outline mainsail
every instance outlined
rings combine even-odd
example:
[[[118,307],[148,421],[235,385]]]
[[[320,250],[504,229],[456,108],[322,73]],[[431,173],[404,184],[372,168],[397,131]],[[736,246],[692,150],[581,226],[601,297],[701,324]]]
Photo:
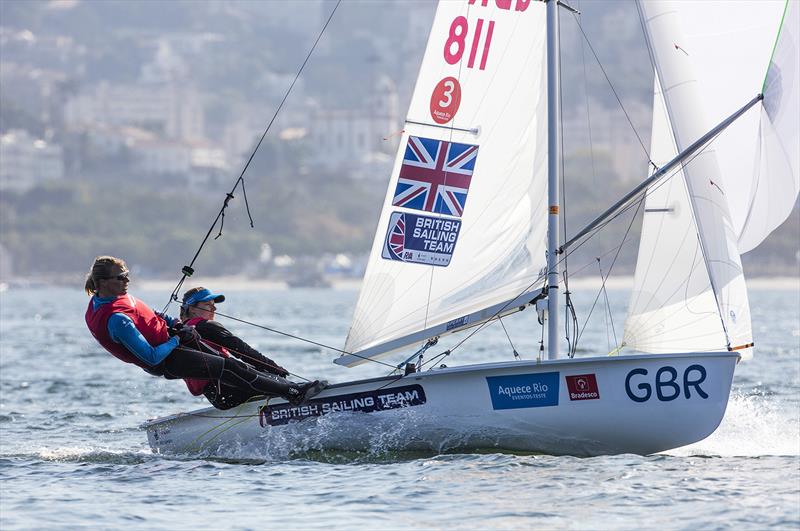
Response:
[[[737,120],[701,155],[685,165],[682,172],[648,190],[635,280],[624,339],[626,345],[645,352],[720,350],[740,348],[751,343],[750,314],[738,255],[755,247],[788,216],[797,198],[798,178],[797,6],[773,2],[739,2],[726,5],[725,17],[720,17],[718,2],[642,2],[641,8],[657,71],[652,140],[653,159],[657,164],[671,157],[687,143],[760,91],[768,56],[783,21],[764,89],[765,97],[760,119],[754,111]],[[743,356],[752,354],[746,347]]]
[[[542,286],[547,217],[547,127],[545,5],[527,0],[484,2],[463,0],[439,3],[410,107],[345,349],[354,354],[341,356],[336,363],[351,366],[409,344],[479,323],[528,303]]]

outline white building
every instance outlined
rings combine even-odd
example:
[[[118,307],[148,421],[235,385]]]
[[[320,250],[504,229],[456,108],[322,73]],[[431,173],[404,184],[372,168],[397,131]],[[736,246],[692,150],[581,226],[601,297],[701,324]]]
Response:
[[[314,157],[311,162],[316,165],[331,171],[346,170],[355,177],[382,179],[389,178],[385,172],[387,164],[396,150],[402,124],[398,108],[398,99],[396,87],[388,77],[381,77],[372,92],[373,96],[365,101],[362,107],[353,109],[320,109],[311,115],[311,136],[314,146]]]
[[[134,165],[141,172],[148,175],[162,175],[169,174],[186,176],[190,185],[202,186],[208,184],[210,176],[227,171],[228,165],[224,150],[207,142],[200,141],[188,142],[159,139],[140,139],[132,140],[127,146],[130,151]]]
[[[0,137],[0,189],[9,190],[25,191],[43,182],[62,179],[64,175],[63,152],[61,146],[52,144],[40,139],[33,138],[24,130],[13,130]]]
[[[195,140],[204,138],[204,110],[200,95],[194,90],[170,84],[112,85],[105,81],[84,91],[67,101],[64,110],[64,119],[67,126],[78,127],[88,124],[103,124],[121,126],[138,126],[162,134],[168,138],[180,140]]]

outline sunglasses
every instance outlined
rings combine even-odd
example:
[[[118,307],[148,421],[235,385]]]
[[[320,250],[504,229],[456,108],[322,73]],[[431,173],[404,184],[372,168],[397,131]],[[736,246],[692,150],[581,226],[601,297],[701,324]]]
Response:
[[[112,280],[125,281],[129,281],[129,272],[128,274],[127,272],[122,274],[114,276],[108,277],[103,277],[104,280]]]

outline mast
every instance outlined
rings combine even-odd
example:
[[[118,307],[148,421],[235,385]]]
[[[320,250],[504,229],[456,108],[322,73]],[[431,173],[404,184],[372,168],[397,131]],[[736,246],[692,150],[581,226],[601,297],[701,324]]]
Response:
[[[548,224],[547,263],[548,272],[547,289],[548,313],[547,311],[548,330],[547,337],[548,359],[557,359],[559,355],[558,325],[559,321],[558,286],[559,281],[558,260],[559,236],[559,185],[561,170],[561,123],[560,108],[561,104],[560,83],[559,21],[558,16],[559,1],[555,0],[547,0],[547,92],[548,100],[548,203],[549,207]]]

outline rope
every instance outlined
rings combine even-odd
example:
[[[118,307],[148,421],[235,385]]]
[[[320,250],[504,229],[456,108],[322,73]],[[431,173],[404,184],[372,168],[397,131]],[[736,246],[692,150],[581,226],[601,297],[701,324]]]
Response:
[[[394,365],[386,363],[382,361],[363,356],[318,342],[266,326],[229,315],[221,313],[217,311],[215,315],[223,317],[238,322],[252,326],[280,335],[317,346],[344,354],[351,355],[365,360],[384,365],[393,369],[397,368]]]
[[[220,228],[215,240],[221,237],[224,224],[225,211],[237,188],[241,183],[251,229],[254,225],[250,211],[244,184],[244,176],[268,132],[271,128],[301,74],[342,1],[338,0],[311,48],[267,126],[251,154],[230,192],[226,196],[221,208],[195,254],[189,264],[182,269],[183,274],[162,311],[164,314],[172,302],[178,300],[178,294],[184,282],[194,271],[193,266],[218,222],[220,222]]]

